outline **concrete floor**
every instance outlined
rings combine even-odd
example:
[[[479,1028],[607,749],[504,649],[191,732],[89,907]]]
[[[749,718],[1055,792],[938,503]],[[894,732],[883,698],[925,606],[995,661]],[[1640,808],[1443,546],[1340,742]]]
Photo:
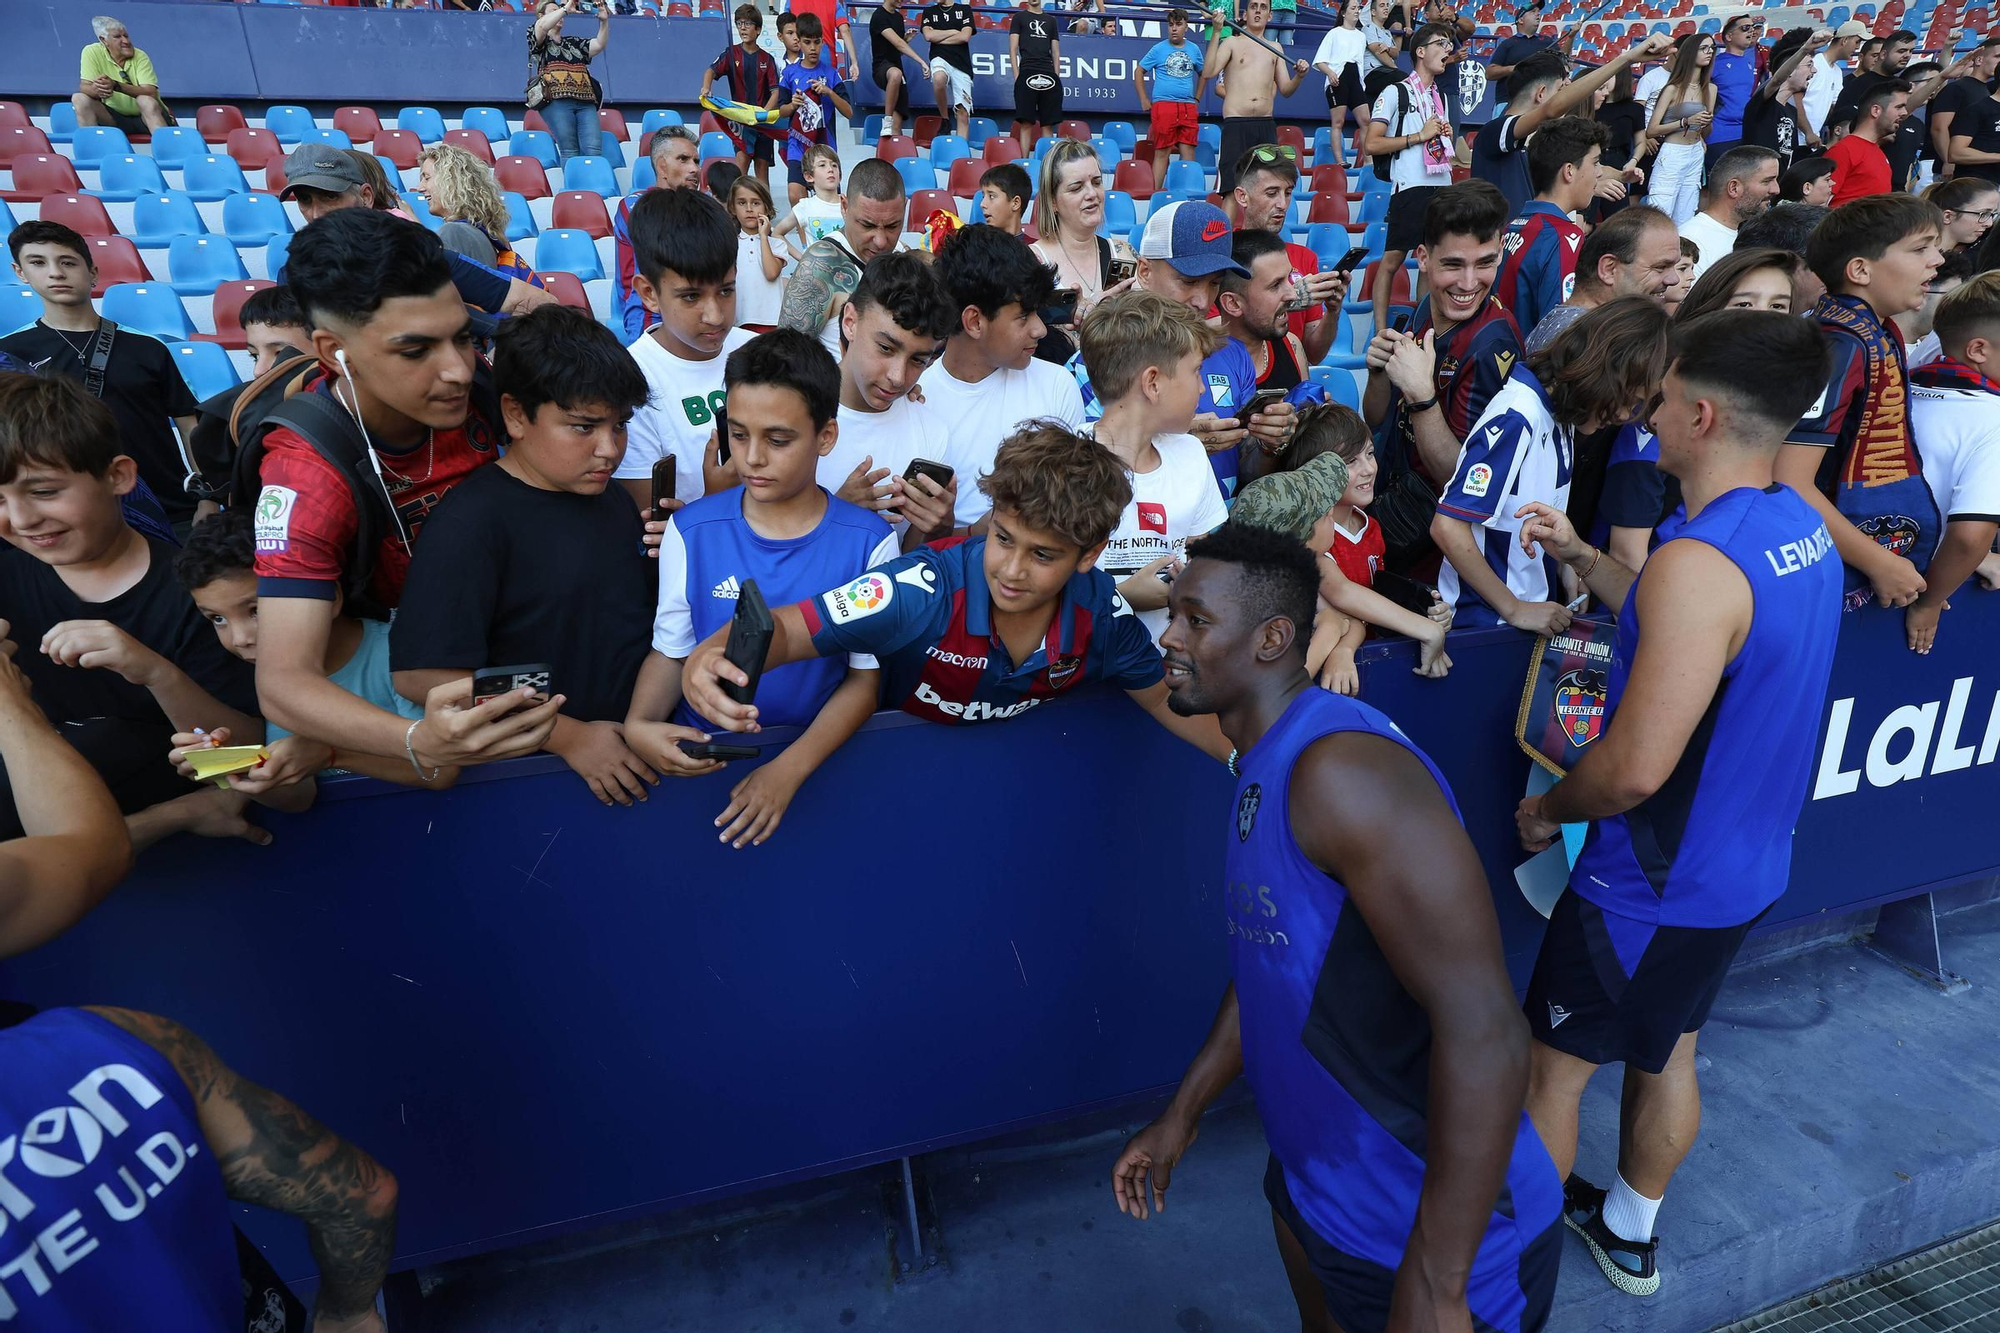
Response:
[[[987,1330],[1158,1330],[1162,1333],[1286,1333],[1298,1327],[1259,1188],[1266,1152],[1253,1107],[1244,1101],[1213,1113],[1174,1180],[1167,1213],[1141,1225],[1113,1211],[1106,1174],[1124,1139],[1151,1108],[1046,1135],[932,1155],[919,1164],[946,1254],[943,1264],[900,1281],[893,1249],[900,1199],[892,1167],[835,1178],[779,1196],[580,1236],[430,1270],[416,1326],[457,1333],[814,1330],[981,1333]],[[1659,1218],[1664,1283],[1657,1297],[1637,1301],[1610,1288],[1575,1239],[1568,1240],[1553,1333],[1696,1333],[1972,1227],[2000,1212],[2000,964],[2000,903],[1989,902],[1942,919],[1948,961],[1973,987],[1946,997],[1868,949],[1852,944],[1738,968],[1704,1032],[1706,1123]],[[1616,1074],[1598,1077],[1587,1094],[1581,1171],[1602,1183],[1615,1160]]]

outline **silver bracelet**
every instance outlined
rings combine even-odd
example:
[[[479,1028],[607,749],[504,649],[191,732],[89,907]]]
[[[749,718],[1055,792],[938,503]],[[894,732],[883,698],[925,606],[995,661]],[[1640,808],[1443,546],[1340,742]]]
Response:
[[[435,780],[441,772],[442,766],[432,770],[429,774],[425,773],[415,754],[413,744],[414,732],[423,719],[413,720],[406,730],[405,742],[406,754],[420,781],[427,784]]]

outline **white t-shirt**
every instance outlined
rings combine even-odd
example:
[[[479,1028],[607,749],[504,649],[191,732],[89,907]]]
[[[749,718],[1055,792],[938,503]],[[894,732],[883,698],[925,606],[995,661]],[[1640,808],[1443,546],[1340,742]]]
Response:
[[[1374,101],[1371,119],[1384,126],[1388,135],[1414,137],[1424,130],[1429,111],[1436,108],[1428,89],[1420,89],[1412,78],[1382,89]],[[1394,154],[1390,162],[1390,182],[1394,190],[1450,184],[1449,158],[1442,156],[1435,165],[1428,159],[1426,145],[1412,142],[1408,147]]]
[[[1219,484],[1202,445],[1193,435],[1176,433],[1156,436],[1153,443],[1160,456],[1160,465],[1145,473],[1128,473],[1134,498],[1125,508],[1097,564],[1116,581],[1123,580],[1164,555],[1184,555],[1189,537],[1200,537],[1225,523],[1229,515]],[[1137,613],[1156,643],[1168,623],[1168,610],[1160,608]]]
[[[796,219],[800,234],[798,243],[801,251],[832,232],[841,230],[843,225],[843,209],[840,201],[823,202],[815,195],[809,195],[792,208],[792,216]]]
[[[782,301],[784,274],[776,279],[766,278],[763,263],[763,240],[758,236],[739,233],[739,245],[736,272],[737,318],[740,324],[776,325]]]
[[[737,327],[726,335],[720,352],[708,361],[689,361],[667,351],[649,332],[628,347],[650,386],[651,401],[634,414],[629,426],[626,452],[614,475],[618,479],[647,479],[656,460],[671,452],[676,460],[675,498],[688,504],[704,495],[703,457],[715,428],[714,411],[725,402],[724,372],[727,355],[756,335]]]
[[[1823,51],[1812,56],[1812,75],[1803,96],[1803,109],[1806,119],[1816,134],[1823,132],[1826,118],[1844,86],[1845,70],[1841,63],[1829,60]]]
[[[1694,242],[1700,252],[1689,278],[1690,286],[1704,274],[1716,261],[1732,252],[1736,241],[1737,231],[1724,225],[1703,211],[1697,211],[1678,227],[1679,235]]]
[[[984,517],[992,506],[975,483],[990,470],[1000,445],[1025,422],[1048,417],[1074,431],[1084,423],[1083,400],[1073,377],[1064,367],[1035,358],[1023,370],[1001,369],[972,384],[952,376],[941,357],[922,372],[919,382],[946,446],[946,457],[938,459],[955,467],[958,492],[954,521],[958,527],[967,527]]]
[[[1912,384],[1909,390],[1912,435],[1918,442],[1924,478],[1931,489],[1941,515],[1949,519],[2000,519],[2000,409],[2000,395],[1980,390],[1969,390]]]
[[[883,412],[866,412],[841,405],[837,411],[838,436],[832,451],[818,460],[815,479],[827,490],[835,494],[865,457],[873,459],[873,469],[889,468],[892,476],[901,476],[913,458],[920,457],[955,467],[955,461],[946,455],[950,442],[929,403],[915,403],[903,396]],[[886,512],[900,536],[908,524],[896,521]]]
[[[1337,82],[1340,75],[1347,66],[1361,61],[1366,50],[1366,38],[1359,28],[1334,27],[1328,30],[1318,46],[1312,61],[1315,66],[1326,65],[1334,71],[1331,82]]]
[[[1668,65],[1661,63],[1648,70],[1635,84],[1634,97],[1644,104],[1646,116],[1649,124],[1657,100],[1668,84],[1670,73]]]

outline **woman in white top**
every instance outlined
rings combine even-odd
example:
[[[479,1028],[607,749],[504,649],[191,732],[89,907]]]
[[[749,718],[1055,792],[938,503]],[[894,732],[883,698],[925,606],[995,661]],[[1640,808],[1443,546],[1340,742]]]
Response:
[[[1031,247],[1054,272],[1057,290],[1077,289],[1076,319],[1070,326],[1051,326],[1035,355],[1062,365],[1075,350],[1075,328],[1102,297],[1129,284],[1129,276],[1114,284],[1110,280],[1113,261],[1136,263],[1136,257],[1125,239],[1108,240],[1096,234],[1104,219],[1104,192],[1100,162],[1092,144],[1059,138],[1044,158],[1035,206],[1035,225],[1038,237]]]
[[[1677,227],[1696,212],[1704,164],[1706,135],[1713,120],[1718,92],[1710,76],[1716,48],[1713,35],[1683,44],[1670,67],[1667,83],[1654,106],[1646,130],[1647,138],[1660,145],[1651,177],[1646,203],[1669,214]]]
[[[1361,109],[1364,120],[1368,100],[1364,92],[1361,65],[1367,50],[1367,42],[1359,24],[1367,0],[1348,0],[1342,9],[1340,24],[1328,30],[1320,43],[1313,60],[1314,67],[1326,77],[1325,93],[1330,113],[1332,144],[1336,153],[1342,153],[1344,128],[1349,108]]]

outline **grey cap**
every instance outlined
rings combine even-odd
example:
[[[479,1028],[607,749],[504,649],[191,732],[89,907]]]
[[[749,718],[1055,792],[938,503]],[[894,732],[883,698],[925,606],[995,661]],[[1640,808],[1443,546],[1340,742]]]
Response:
[[[1244,486],[1231,507],[1230,519],[1281,533],[1306,542],[1318,521],[1341,500],[1348,486],[1348,466],[1335,453],[1320,454],[1295,470],[1266,475]]]
[[[307,143],[296,148],[286,158],[284,168],[287,184],[279,194],[279,199],[290,198],[297,188],[304,187],[336,194],[348,192],[365,184],[359,166],[342,150],[327,144]]]

